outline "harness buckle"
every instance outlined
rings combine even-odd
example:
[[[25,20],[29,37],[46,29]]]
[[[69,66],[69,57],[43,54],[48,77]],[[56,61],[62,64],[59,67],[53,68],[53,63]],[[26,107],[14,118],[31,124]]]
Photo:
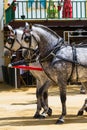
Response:
[[[50,54],[55,57],[56,56],[55,53],[51,52]]]

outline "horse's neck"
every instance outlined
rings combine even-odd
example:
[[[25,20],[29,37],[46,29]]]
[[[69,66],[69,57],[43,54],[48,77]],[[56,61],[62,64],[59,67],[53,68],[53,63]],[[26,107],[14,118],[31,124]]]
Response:
[[[55,47],[57,49],[56,47],[59,47],[59,44],[58,43],[59,43],[58,39],[55,40],[55,39],[50,42],[43,42],[43,43],[41,42],[41,44],[39,44],[40,56],[44,58],[44,57],[47,57],[48,55],[50,55],[51,52],[55,51]],[[42,40],[41,41],[42,41]]]
[[[62,37],[58,37],[53,33],[52,35],[52,32],[45,30],[41,28],[33,28],[33,29],[36,34],[38,38],[39,36],[39,40],[36,41],[39,41],[38,44],[39,49],[41,57],[44,57],[48,55],[58,43],[61,38]],[[38,39],[37,37],[36,39]]]

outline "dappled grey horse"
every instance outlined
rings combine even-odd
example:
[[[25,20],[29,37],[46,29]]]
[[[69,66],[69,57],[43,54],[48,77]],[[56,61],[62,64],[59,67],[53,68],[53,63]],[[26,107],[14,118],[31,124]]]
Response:
[[[74,81],[87,82],[87,47],[81,46],[83,45],[71,46],[66,44],[62,44],[63,41],[60,38],[60,40],[46,27],[42,25],[38,25],[36,24],[32,26],[33,27],[29,29],[29,26],[27,26],[28,34],[30,38],[30,42],[26,46],[30,48],[30,50],[35,49],[35,51],[38,45],[38,47],[39,53],[37,53],[38,57],[38,59],[42,67],[49,78],[53,81],[59,86],[61,103],[62,103],[62,112],[59,118],[56,123],[58,124],[63,123],[64,123],[64,118],[66,114],[66,91],[67,83],[71,81]],[[85,107],[79,111],[78,115],[81,115],[83,110],[87,111],[87,100],[84,105]],[[34,52],[30,52],[32,58],[32,53]],[[24,56],[26,53],[26,51],[23,52],[25,53]]]
[[[47,116],[47,115],[51,116],[52,112],[52,110],[53,109],[49,108],[48,103],[48,90],[47,88],[53,84],[51,83],[52,81],[48,78],[44,72],[45,71],[38,71],[38,72],[34,70],[32,71],[31,69],[30,71],[35,78],[36,78],[37,86],[36,92],[37,102],[37,109],[34,116],[36,118],[43,118]],[[22,41],[23,37],[22,35],[24,34],[25,28],[20,28],[13,30],[13,28],[9,25],[8,24],[9,31],[10,29],[10,33],[9,35],[6,43],[4,49],[4,55],[6,55],[6,56],[11,54],[11,51],[17,51],[21,48],[22,49],[26,49],[27,51],[27,48],[26,47],[22,45]],[[39,63],[37,62],[39,61],[33,63],[29,63],[29,65],[36,67],[41,67]],[[23,64],[26,62],[22,60],[23,61],[15,62],[17,63],[12,63],[12,65],[17,65],[22,63]],[[42,91],[42,95],[43,97],[41,98],[39,91]],[[40,112],[43,107],[44,111],[40,114]],[[25,40],[26,42],[30,39],[26,38]],[[45,89],[46,87],[46,91]],[[11,67],[11,64],[10,65]],[[45,111],[46,110],[48,111]]]

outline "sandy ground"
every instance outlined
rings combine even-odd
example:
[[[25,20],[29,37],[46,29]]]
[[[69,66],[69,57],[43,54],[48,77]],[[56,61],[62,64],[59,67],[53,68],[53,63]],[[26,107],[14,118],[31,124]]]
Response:
[[[53,112],[51,117],[47,117],[46,119],[34,119],[33,116],[35,112],[36,108],[36,99],[35,92],[36,88],[35,87],[31,88],[30,86],[24,87],[19,88],[21,89],[16,89],[10,86],[3,84],[0,83],[0,130],[50,130],[87,130],[87,113],[85,112],[83,116],[78,117],[77,114],[78,110],[82,107],[82,105],[84,102],[85,98],[87,98],[87,95],[83,94],[80,94],[80,89],[79,87],[74,85],[72,86],[68,86],[67,91],[67,115],[65,118],[65,123],[62,125],[56,125],[55,123],[59,116],[61,112],[61,104],[59,96],[59,92],[57,87],[53,87],[49,89],[49,106],[52,108]]]

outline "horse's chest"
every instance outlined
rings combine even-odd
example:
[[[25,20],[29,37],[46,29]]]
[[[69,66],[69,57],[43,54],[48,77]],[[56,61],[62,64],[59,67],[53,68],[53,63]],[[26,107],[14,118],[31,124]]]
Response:
[[[45,72],[48,76],[49,77],[57,83],[59,78],[60,78],[60,74],[62,78],[62,75],[65,79],[66,77],[66,73],[67,75],[66,70],[66,65],[65,64],[60,62],[53,65],[52,62],[47,63],[49,62],[45,63],[47,62],[43,63],[42,62],[42,67],[43,67]]]

